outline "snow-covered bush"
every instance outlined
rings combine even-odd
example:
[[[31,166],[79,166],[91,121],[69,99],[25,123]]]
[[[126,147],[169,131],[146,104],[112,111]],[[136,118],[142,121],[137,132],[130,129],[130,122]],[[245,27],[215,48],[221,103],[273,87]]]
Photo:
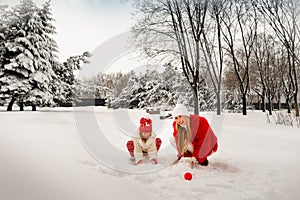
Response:
[[[289,113],[285,111],[276,111],[271,115],[270,116],[267,112],[267,119],[269,123],[273,123],[273,124],[289,126],[296,127],[300,128],[300,117],[297,117],[294,112],[290,113]]]
[[[154,70],[148,70],[143,74],[137,76],[133,73],[129,79],[127,86],[123,89],[119,96],[116,97],[111,103],[111,108],[142,108],[155,107],[160,108],[166,110],[171,110],[179,102],[184,104],[193,111],[193,93],[183,74],[170,66],[165,66],[164,71],[160,73]],[[212,91],[208,86],[201,85],[199,88],[199,101],[201,105],[200,107],[201,111],[213,109],[215,103]]]

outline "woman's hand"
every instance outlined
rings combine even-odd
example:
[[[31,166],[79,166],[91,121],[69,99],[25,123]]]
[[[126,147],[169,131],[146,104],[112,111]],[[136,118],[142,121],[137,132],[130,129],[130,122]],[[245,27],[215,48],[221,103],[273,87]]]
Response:
[[[193,153],[194,152],[194,148],[192,143],[189,143],[187,149],[189,152]]]
[[[194,168],[196,163],[197,163],[197,159],[194,157],[192,157],[190,163],[190,167],[193,169]]]

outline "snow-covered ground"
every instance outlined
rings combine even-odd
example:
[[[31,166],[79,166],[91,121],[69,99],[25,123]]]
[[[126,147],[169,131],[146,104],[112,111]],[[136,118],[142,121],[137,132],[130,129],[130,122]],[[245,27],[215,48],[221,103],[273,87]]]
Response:
[[[163,142],[159,155],[159,165],[154,165],[147,163],[141,166],[134,166],[130,164],[125,144],[130,137],[129,132],[135,133],[135,125],[145,111],[133,110],[110,110],[99,107],[91,107],[82,109],[65,108],[41,109],[37,112],[6,112],[4,107],[0,109],[0,169],[0,200],[72,200],[127,199],[167,199],[171,200],[182,199],[193,199],[216,200],[222,199],[241,200],[268,200],[292,200],[297,199],[300,194],[300,129],[278,125],[268,124],[266,115],[260,112],[249,112],[247,117],[240,114],[227,114],[219,119],[211,113],[202,113],[211,123],[216,131],[219,138],[219,151],[209,158],[211,164],[207,167],[198,166],[192,170],[184,163],[169,165],[176,157],[176,152],[170,147],[168,139],[172,135],[171,119],[160,120],[158,115],[152,115],[154,129]],[[193,174],[193,179],[189,181],[184,180],[183,175],[188,171]]]

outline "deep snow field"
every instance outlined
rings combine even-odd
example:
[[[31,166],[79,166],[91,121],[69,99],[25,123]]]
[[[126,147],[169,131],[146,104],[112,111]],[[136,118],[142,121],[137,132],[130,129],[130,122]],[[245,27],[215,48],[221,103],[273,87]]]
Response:
[[[23,112],[6,112],[4,107],[0,107],[0,200],[64,200],[135,199],[152,200],[156,199],[181,200],[189,199],[220,200],[226,199],[235,200],[293,200],[298,199],[300,192],[300,129],[267,123],[267,115],[259,111],[249,111],[247,117],[239,113],[226,113],[219,117],[211,113],[201,113],[211,124],[219,140],[219,150],[209,158],[210,163],[208,167],[198,166],[191,170],[186,163],[171,164],[176,157],[176,151],[169,145],[169,138],[172,134],[172,119],[160,120],[158,115],[151,115],[155,132],[162,139],[163,143],[158,155],[159,164],[155,166],[147,162],[141,166],[135,166],[131,164],[126,148],[126,143],[135,132],[140,118],[145,112],[141,110],[112,110],[102,107],[74,108],[41,108],[36,112],[27,111]],[[190,172],[194,175],[191,181],[184,180],[183,176],[185,172]]]

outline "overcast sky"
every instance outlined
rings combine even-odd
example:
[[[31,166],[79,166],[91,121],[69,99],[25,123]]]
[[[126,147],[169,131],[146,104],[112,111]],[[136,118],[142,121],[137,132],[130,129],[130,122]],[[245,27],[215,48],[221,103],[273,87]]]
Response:
[[[52,0],[51,5],[53,16],[56,20],[53,24],[55,25],[57,33],[54,37],[59,47],[59,56],[61,61],[62,61],[71,56],[80,54],[85,51],[89,51],[91,52],[104,42],[114,36],[129,30],[132,22],[130,12],[132,11],[130,3],[121,3],[124,1],[118,0]],[[10,5],[14,5],[20,1],[18,0],[0,0],[0,3],[4,3]],[[39,6],[47,0],[32,0]]]

